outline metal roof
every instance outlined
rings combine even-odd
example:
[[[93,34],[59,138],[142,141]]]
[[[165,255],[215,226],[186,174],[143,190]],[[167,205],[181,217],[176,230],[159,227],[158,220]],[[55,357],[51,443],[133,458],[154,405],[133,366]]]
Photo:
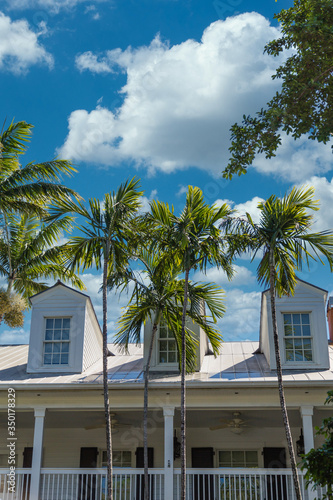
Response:
[[[234,385],[245,382],[253,384],[276,382],[276,372],[270,370],[264,355],[256,352],[260,343],[247,341],[248,342],[225,342],[222,347],[221,354],[215,358],[211,355],[205,356],[200,372],[196,372],[187,376],[188,383],[229,383]],[[64,385],[69,386],[102,384],[102,359],[95,363],[84,372],[74,374],[58,373],[49,373],[27,374],[26,370],[29,345],[11,345],[9,346],[0,346],[0,386],[13,384],[21,386],[39,384],[54,386]],[[128,354],[121,353],[116,345],[109,344],[109,348],[115,355],[108,358],[108,377],[110,385],[117,384],[137,384],[143,382],[143,345],[131,345]],[[330,370],[283,370],[284,381],[327,383],[333,383],[333,346],[329,346],[330,364]],[[180,377],[178,373],[151,372],[150,377],[152,383],[174,384],[180,382]]]

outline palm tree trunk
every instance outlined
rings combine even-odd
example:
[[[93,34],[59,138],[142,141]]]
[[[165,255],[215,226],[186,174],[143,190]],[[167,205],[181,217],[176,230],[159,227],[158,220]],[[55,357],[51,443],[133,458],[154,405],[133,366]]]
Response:
[[[149,482],[148,459],[148,434],[147,430],[148,416],[148,391],[149,375],[149,371],[152,353],[153,347],[154,342],[157,329],[157,323],[155,319],[152,331],[152,335],[149,349],[147,361],[145,369],[144,394],[144,411],[143,430],[144,452],[144,500],[149,500]]]
[[[189,271],[187,268],[185,272],[184,296],[184,300],[182,318],[182,342],[181,365],[181,500],[186,500],[186,385],[185,381],[186,369],[186,347],[185,326],[187,306],[188,294],[188,289]]]
[[[109,402],[108,383],[107,360],[108,356],[107,335],[107,285],[108,263],[108,251],[106,251],[106,255],[104,256],[103,279],[103,384],[104,402],[104,406],[106,429],[107,460],[107,500],[113,500],[113,489],[112,466],[112,441],[111,428],[110,409]]]
[[[270,290],[271,308],[273,328],[273,332],[275,352],[277,372],[279,396],[285,431],[289,455],[291,464],[294,486],[297,500],[302,500],[300,485],[298,476],[296,463],[290,427],[287,411],[284,392],[279,344],[276,313],[275,292],[275,273],[274,250],[270,249],[269,257],[270,273]]]

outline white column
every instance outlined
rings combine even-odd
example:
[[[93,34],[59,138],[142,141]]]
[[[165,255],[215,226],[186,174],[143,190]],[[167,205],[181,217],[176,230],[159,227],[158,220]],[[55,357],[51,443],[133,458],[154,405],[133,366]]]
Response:
[[[314,441],[313,424],[312,420],[313,414],[313,406],[302,406],[301,409],[302,424],[304,437],[304,449],[305,453],[309,452],[314,446]],[[316,497],[316,492],[311,489],[311,483],[308,488],[308,496],[309,500],[314,500]]]
[[[31,480],[30,496],[31,500],[38,500],[39,496],[39,491],[42,457],[43,439],[45,408],[35,408],[34,412],[35,420],[34,434],[32,459]]]
[[[304,445],[305,453],[309,452],[311,448],[315,447],[314,446],[314,442],[313,425],[312,421],[313,411],[313,406],[302,406],[301,409],[302,423],[304,438]]]
[[[163,407],[164,423],[164,475],[165,473],[164,482],[164,496],[165,500],[173,498],[173,475],[174,469],[173,465],[174,461],[173,441],[174,417],[174,407]]]

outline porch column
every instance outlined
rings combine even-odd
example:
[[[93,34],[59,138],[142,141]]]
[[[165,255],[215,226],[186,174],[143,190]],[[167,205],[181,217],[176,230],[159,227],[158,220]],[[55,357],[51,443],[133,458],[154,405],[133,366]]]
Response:
[[[32,460],[31,477],[30,498],[34,500],[38,500],[39,496],[39,491],[41,468],[43,441],[44,420],[45,414],[45,408],[34,408],[35,423],[34,430],[33,449]]]
[[[164,423],[164,496],[165,500],[172,499],[173,497],[173,475],[174,469],[173,465],[174,461],[173,450],[173,435],[174,423],[173,425],[174,417],[174,407],[163,407]]]
[[[313,406],[302,406],[301,409],[302,422],[304,438],[304,445],[305,453],[309,452],[311,448],[315,447],[314,446],[313,424],[312,422],[313,410]]]
[[[313,421],[312,423],[313,411],[313,406],[302,406],[301,409],[302,424],[304,437],[304,449],[305,453],[309,452],[314,446]],[[308,496],[309,500],[314,500],[316,497],[316,492],[311,489],[311,483],[308,488]]]

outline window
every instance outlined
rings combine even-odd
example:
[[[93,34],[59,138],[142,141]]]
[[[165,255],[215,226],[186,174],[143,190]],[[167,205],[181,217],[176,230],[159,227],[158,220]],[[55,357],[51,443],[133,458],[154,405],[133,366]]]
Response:
[[[131,451],[125,451],[123,450],[119,451],[115,451],[115,449],[112,453],[113,465],[113,467],[119,468],[120,467],[127,468],[131,467]],[[102,467],[106,467],[107,465],[107,451],[104,450],[102,454]]]
[[[173,333],[169,330],[165,321],[160,322],[159,335],[159,363],[174,363],[178,362],[178,356],[177,345]]]
[[[68,365],[69,359],[69,354],[70,318],[46,318],[45,330],[44,349],[43,357],[44,365]]]
[[[297,362],[308,362],[313,360],[312,343],[310,324],[310,313],[290,313],[283,315],[284,319],[284,336],[286,357],[286,361]]]
[[[242,467],[258,467],[258,454],[256,450],[220,450],[218,453],[218,467],[235,467],[237,468]]]

